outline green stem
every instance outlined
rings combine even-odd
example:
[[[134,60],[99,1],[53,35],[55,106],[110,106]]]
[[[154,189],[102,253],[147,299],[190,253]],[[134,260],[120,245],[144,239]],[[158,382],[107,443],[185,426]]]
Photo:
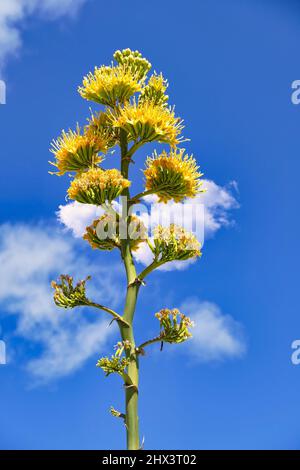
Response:
[[[123,341],[129,341],[131,345],[131,349],[126,351],[126,355],[130,362],[127,368],[127,374],[132,384],[131,386],[125,385],[126,417],[125,421],[127,434],[127,450],[136,450],[140,449],[138,415],[138,393],[139,371],[139,360],[136,348],[133,327],[133,322],[138,292],[139,288],[139,284],[135,282],[137,276],[135,267],[130,248],[128,237],[121,240],[121,252],[125,267],[127,280],[127,289],[123,319],[129,326],[119,323],[120,332]],[[127,139],[125,131],[121,130],[120,135],[121,159],[121,172],[124,177],[128,179],[128,174],[130,159],[126,158],[128,151]],[[127,222],[127,202],[130,197],[128,187],[121,196],[125,196],[122,200],[122,219]]]
[[[109,308],[94,302],[90,302],[90,301],[87,303],[83,305],[86,305],[100,309],[108,313],[114,317],[114,319],[123,324],[127,326],[129,326],[129,325],[124,319],[124,318],[117,313],[111,309]]]
[[[139,200],[148,195],[155,194],[167,187],[166,183],[161,185],[153,189],[147,190],[136,195],[130,199],[129,204],[131,206],[141,201]]]
[[[127,152],[126,158],[131,158],[136,151],[143,145],[144,145],[145,142],[143,141],[138,141],[140,142],[135,142],[132,146]]]
[[[127,340],[131,343],[131,350],[125,352],[130,361],[127,370],[127,374],[129,378],[134,386],[129,387],[125,385],[126,413],[127,445],[128,450],[136,450],[140,448],[139,437],[138,414],[138,394],[139,372],[139,360],[136,350],[133,326],[132,326],[139,286],[133,283],[128,285],[124,313],[124,319],[131,325],[128,327],[119,324],[123,342]],[[135,268],[133,268],[128,280],[132,282],[135,280]],[[128,255],[126,254],[124,259],[125,265],[130,266],[131,262]]]
[[[164,264],[165,264],[165,261],[155,261],[155,260],[146,268],[138,275],[138,279],[141,281],[143,281],[147,275],[151,273],[151,272],[159,267]]]
[[[150,190],[142,192],[133,197],[129,202],[130,205],[133,205],[140,202],[141,201],[139,200],[148,195],[153,194],[158,190],[156,189],[154,190]]]
[[[143,349],[147,346],[158,342],[162,342],[163,340],[162,336],[160,335],[158,335],[158,336],[150,340],[148,340],[143,343],[136,348],[136,349],[139,355],[141,353]]]

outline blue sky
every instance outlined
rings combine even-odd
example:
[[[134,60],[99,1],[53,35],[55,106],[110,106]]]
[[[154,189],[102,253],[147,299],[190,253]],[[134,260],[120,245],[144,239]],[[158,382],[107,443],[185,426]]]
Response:
[[[31,3],[31,9],[26,8],[28,1],[3,1],[0,8],[0,51],[1,77],[7,83],[7,104],[0,107],[2,169],[1,173],[0,306],[1,337],[6,341],[8,364],[0,367],[0,448],[5,449],[115,449],[124,447],[124,428],[107,413],[110,405],[123,409],[121,382],[114,377],[106,379],[95,366],[98,357],[110,352],[116,341],[115,332],[93,312],[58,311],[51,304],[49,280],[64,271],[82,278],[91,271],[94,276],[92,293],[121,309],[124,279],[116,255],[91,253],[79,238],[74,237],[74,212],[64,208],[60,215],[72,230],[64,231],[55,214],[61,204],[66,206],[67,179],[48,175],[49,143],[62,129],[84,121],[89,112],[90,103],[84,102],[76,91],[84,75],[96,65],[109,63],[115,50],[127,47],[140,50],[170,81],[169,96],[178,114],[185,119],[185,135],[192,140],[186,146],[197,158],[211,189],[206,201],[208,239],[204,246],[202,259],[187,270],[154,273],[142,292],[136,319],[137,334],[141,341],[157,331],[153,313],[165,306],[183,306],[205,328],[213,324],[213,333],[207,341],[198,328],[192,343],[160,351],[153,347],[141,364],[140,420],[146,448],[191,449],[298,449],[300,445],[300,418],[298,410],[299,368],[291,363],[291,342],[300,337],[298,281],[299,257],[298,196],[300,107],[291,103],[291,83],[299,78],[298,47],[300,36],[300,9],[297,1],[237,0],[153,1],[147,6],[138,1],[116,2],[52,0]],[[141,168],[146,153],[141,151],[138,163]]]

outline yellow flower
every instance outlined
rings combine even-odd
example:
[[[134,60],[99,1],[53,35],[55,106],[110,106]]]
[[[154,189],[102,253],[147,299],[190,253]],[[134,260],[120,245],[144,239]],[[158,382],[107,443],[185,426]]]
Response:
[[[112,249],[121,247],[121,237],[128,237],[130,241],[130,247],[132,251],[136,251],[140,243],[145,241],[147,237],[147,231],[142,221],[137,216],[131,216],[130,221],[127,228],[126,224],[123,226],[118,215],[116,216],[109,214],[104,214],[100,219],[96,219],[90,227],[87,227],[85,235],[83,237],[90,245],[94,249],[107,250],[111,251]],[[120,224],[123,228],[120,229]],[[121,234],[123,230],[124,234]]]
[[[125,188],[129,187],[131,183],[121,175],[121,174],[117,169],[105,170],[98,168],[94,168],[78,175],[71,183],[68,193],[69,198],[82,203],[100,205],[104,204],[107,201],[111,201],[120,195]]]
[[[49,162],[54,166],[58,168],[58,172],[55,174],[62,175],[69,171],[80,171],[88,168],[102,161],[102,157],[98,155],[98,152],[105,152],[107,149],[107,142],[106,137],[100,134],[97,135],[87,129],[85,129],[82,135],[79,125],[77,125],[76,131],[70,130],[67,132],[63,131],[61,136],[57,140],[53,140],[50,151],[55,155],[56,162]]]
[[[164,78],[162,74],[157,75],[155,72],[150,78],[147,85],[143,88],[139,100],[140,104],[146,101],[151,102],[155,105],[165,106],[167,102],[169,97],[165,93],[166,89],[167,91],[168,83]]]
[[[188,232],[182,227],[172,224],[168,227],[163,227],[159,225],[154,229],[154,245],[152,248],[156,261],[163,262],[167,262],[177,260],[186,260],[190,258],[201,256],[201,245],[193,233]]]
[[[184,149],[173,149],[169,154],[164,150],[159,156],[155,151],[152,157],[148,157],[146,161],[146,168],[144,171],[146,182],[146,190],[158,194],[160,202],[166,202],[172,199],[176,202],[180,202],[186,197],[194,198],[201,190],[202,183],[200,179],[203,174],[198,171],[199,167],[197,166],[196,161],[192,156],[184,155]]]
[[[169,144],[174,147],[183,140],[179,136],[183,128],[182,121],[179,117],[175,117],[174,110],[173,108],[158,106],[150,102],[146,101],[139,104],[135,103],[126,105],[121,109],[119,113],[113,114],[112,112],[112,124],[114,127],[124,129],[127,133],[129,140],[147,142],[156,141]]]
[[[93,101],[105,105],[113,107],[118,103],[123,104],[128,101],[131,96],[142,89],[142,82],[132,71],[132,70],[122,65],[116,66],[102,66],[99,68],[95,68],[94,73],[89,73],[83,80],[83,86],[78,89],[81,96],[85,99]]]
[[[88,125],[86,127],[86,132],[92,135],[105,138],[107,142],[107,148],[110,148],[116,145],[118,138],[116,131],[111,125],[111,120],[110,116],[105,112],[101,112],[94,114],[93,111],[91,117],[88,121]]]
[[[110,215],[106,214],[99,219],[94,220],[91,226],[86,227],[86,232],[82,238],[87,241],[93,249],[107,250],[110,251],[117,247],[120,248],[120,244],[116,234],[116,222]],[[107,234],[108,236],[98,237],[97,233],[97,229],[99,229]]]

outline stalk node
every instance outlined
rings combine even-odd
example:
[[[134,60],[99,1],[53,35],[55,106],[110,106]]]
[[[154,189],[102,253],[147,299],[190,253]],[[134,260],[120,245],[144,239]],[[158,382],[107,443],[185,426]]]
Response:
[[[144,287],[146,284],[146,283],[142,278],[141,280],[138,276],[132,283],[128,284],[128,288],[131,287],[143,285]]]
[[[121,318],[113,318],[110,322],[108,326],[108,327],[111,326],[114,321],[118,321],[117,322],[122,324],[127,327],[129,327],[130,326],[128,322],[126,322],[123,318],[119,317]]]
[[[146,354],[146,351],[142,348],[138,347],[137,346],[135,350],[136,354],[143,356],[147,355]]]
[[[123,157],[123,160],[128,161],[130,163],[136,164],[135,163],[135,162],[131,157],[130,155],[127,155]]]
[[[134,384],[126,385],[126,384],[124,385],[125,389],[133,388],[131,389],[134,389],[137,393],[138,391],[138,387]]]

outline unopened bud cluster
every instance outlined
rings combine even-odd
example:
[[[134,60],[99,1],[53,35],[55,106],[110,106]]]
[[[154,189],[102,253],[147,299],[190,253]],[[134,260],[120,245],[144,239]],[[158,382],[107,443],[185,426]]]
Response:
[[[77,306],[88,305],[89,301],[86,296],[86,282],[90,279],[90,275],[84,280],[79,281],[74,287],[73,282],[73,277],[66,275],[61,275],[58,282],[52,281],[51,285],[54,290],[54,301],[57,306],[64,308],[73,308]]]

